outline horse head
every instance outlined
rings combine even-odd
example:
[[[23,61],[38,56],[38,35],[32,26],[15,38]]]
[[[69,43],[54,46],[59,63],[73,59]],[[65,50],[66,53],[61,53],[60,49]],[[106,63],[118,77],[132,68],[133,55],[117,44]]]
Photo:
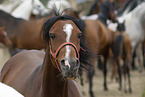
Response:
[[[74,18],[66,15],[64,16],[57,16],[53,18],[52,18],[47,21],[46,22],[43,27],[44,31],[44,38],[48,44],[48,49],[50,53],[49,53],[51,61],[55,66],[62,74],[64,78],[69,79],[73,79],[77,77],[79,67],[80,67],[79,55],[80,47],[80,39],[82,34],[80,25],[79,24]]]
[[[11,40],[9,39],[6,32],[4,31],[5,27],[3,26],[4,27],[0,27],[0,42],[4,44],[6,46],[11,46],[12,44]]]
[[[117,30],[121,32],[124,31],[125,31],[125,21],[121,22],[123,23],[117,22]]]

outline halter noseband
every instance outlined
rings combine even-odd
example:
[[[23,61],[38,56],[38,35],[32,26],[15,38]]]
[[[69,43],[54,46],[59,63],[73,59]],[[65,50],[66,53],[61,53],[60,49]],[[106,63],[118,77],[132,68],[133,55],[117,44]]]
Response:
[[[55,60],[56,66],[59,70],[61,72],[62,72],[59,65],[58,66],[57,57],[59,52],[63,47],[67,45],[71,45],[75,50],[77,55],[78,60],[79,58],[79,52],[76,46],[71,42],[66,42],[62,44],[58,47],[58,48],[54,54],[51,49],[51,44],[50,47],[50,55],[52,55],[53,56]],[[52,60],[52,59],[51,58],[51,60]],[[53,63],[53,62],[52,61],[52,63]]]

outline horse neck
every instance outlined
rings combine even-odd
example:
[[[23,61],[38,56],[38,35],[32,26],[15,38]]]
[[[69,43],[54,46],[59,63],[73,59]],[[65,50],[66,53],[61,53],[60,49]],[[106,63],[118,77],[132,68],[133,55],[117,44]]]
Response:
[[[54,66],[50,58],[50,55],[48,51],[46,51],[45,59],[44,60],[42,70],[43,72],[44,70],[43,74],[42,89],[43,97],[47,97],[49,94],[49,97],[68,97],[68,91],[67,93],[68,89],[68,85],[67,87],[68,83],[67,80],[64,80],[61,75],[59,70],[55,67]]]

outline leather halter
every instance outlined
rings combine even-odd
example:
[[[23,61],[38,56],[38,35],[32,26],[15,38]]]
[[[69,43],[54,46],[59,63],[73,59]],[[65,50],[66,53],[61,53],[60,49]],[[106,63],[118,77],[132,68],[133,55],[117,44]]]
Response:
[[[55,58],[56,67],[60,70],[58,71],[62,72],[59,65],[58,66],[57,57],[59,52],[63,47],[67,45],[71,45],[75,50],[77,55],[78,60],[79,58],[79,52],[76,46],[71,42],[66,42],[62,44],[57,48],[56,52],[52,52],[51,48],[51,44],[49,44],[50,46],[50,55],[53,56],[54,60]],[[52,59],[50,60],[52,61]],[[54,62],[52,62],[52,63],[53,63]],[[55,66],[55,65],[54,64],[54,66]]]

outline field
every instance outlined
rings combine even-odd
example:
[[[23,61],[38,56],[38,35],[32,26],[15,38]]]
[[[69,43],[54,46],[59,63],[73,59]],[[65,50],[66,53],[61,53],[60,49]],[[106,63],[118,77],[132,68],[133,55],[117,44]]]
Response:
[[[111,70],[107,72],[109,73],[107,77],[108,85],[109,90],[108,91],[104,91],[103,88],[103,76],[102,71],[101,71],[97,69],[95,75],[94,79],[93,80],[93,88],[95,96],[96,97],[142,97],[143,93],[144,90],[144,97],[145,97],[145,71],[144,71],[141,73],[136,70],[137,71],[131,71],[132,88],[132,92],[131,94],[129,93],[124,93],[123,88],[122,91],[120,91],[118,90],[119,86],[120,85],[116,82],[115,78],[112,82],[111,79]],[[88,83],[87,76],[85,75],[83,76],[85,85],[84,86],[80,86],[81,90],[82,90],[84,96],[82,97],[91,97],[89,96]],[[77,83],[80,85],[80,81],[78,80],[77,79]]]

